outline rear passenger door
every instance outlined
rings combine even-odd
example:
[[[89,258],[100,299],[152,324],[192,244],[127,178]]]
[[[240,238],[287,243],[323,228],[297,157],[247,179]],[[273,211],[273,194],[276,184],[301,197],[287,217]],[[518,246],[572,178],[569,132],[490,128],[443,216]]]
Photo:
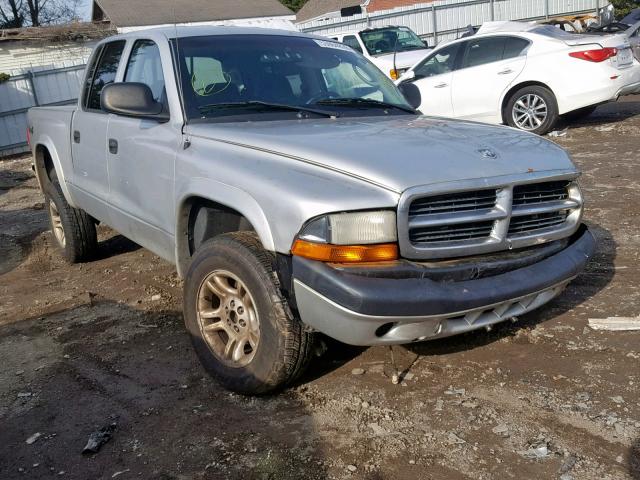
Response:
[[[502,123],[500,100],[504,93],[521,73],[526,63],[526,51],[530,42],[523,38],[512,36],[492,36],[468,40],[462,53],[458,68],[453,75],[452,84],[452,100],[455,117],[495,123]]]
[[[73,117],[72,128],[72,157],[74,173],[72,183],[72,188],[75,196],[82,199],[81,203],[89,213],[104,221],[108,214],[106,210],[106,202],[109,195],[109,185],[107,159],[107,129],[109,117],[106,113],[102,111],[100,101],[102,89],[115,80],[119,64],[126,42],[122,40],[104,44],[96,50],[88,67],[80,105]]]

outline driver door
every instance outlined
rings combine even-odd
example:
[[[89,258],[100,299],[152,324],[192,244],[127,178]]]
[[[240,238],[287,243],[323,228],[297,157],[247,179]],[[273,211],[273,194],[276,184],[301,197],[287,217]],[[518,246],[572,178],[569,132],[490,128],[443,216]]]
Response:
[[[428,56],[421,64],[414,68],[415,77],[411,80],[420,92],[420,104],[418,108],[425,115],[449,117],[453,116],[452,87],[453,72],[455,71],[458,54],[463,43],[457,43],[441,49]]]

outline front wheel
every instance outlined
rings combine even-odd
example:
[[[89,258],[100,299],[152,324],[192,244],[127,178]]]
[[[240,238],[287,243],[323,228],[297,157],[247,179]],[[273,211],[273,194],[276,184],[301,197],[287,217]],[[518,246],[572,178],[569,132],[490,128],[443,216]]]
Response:
[[[281,292],[273,254],[264,250],[257,236],[251,232],[236,232],[217,237],[204,243],[196,253],[185,279],[184,292],[184,319],[196,352],[205,369],[227,389],[243,394],[252,395],[268,393],[288,385],[301,374],[308,362],[312,349],[312,336],[293,315]]]
[[[540,135],[544,135],[553,129],[559,118],[557,103],[555,97],[551,91],[544,87],[535,85],[522,88],[515,92],[508,100],[505,110],[505,120],[507,124],[513,127]]]

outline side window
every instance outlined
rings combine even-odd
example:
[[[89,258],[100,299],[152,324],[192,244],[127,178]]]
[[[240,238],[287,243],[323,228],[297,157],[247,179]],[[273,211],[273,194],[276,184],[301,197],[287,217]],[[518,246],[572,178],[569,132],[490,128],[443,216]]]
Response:
[[[461,44],[455,44],[437,51],[430,56],[420,65],[415,70],[416,78],[426,78],[454,71],[457,54]]]
[[[96,70],[97,64],[102,54],[103,47],[101,44],[95,51],[92,56],[89,64],[86,71],[86,75],[82,91],[82,105],[86,107],[90,89],[92,85]]]
[[[488,38],[483,38],[469,41],[466,48],[462,63],[461,68],[468,68],[483,65],[502,60],[503,56],[505,41],[505,37],[492,37]]]
[[[156,101],[163,101],[166,96],[165,91],[165,83],[162,68],[161,58],[158,46],[153,41],[147,40],[139,40],[134,43],[127,67],[124,80],[126,82],[134,82],[146,84],[151,90]]]
[[[360,53],[364,53],[359,43],[357,38],[353,35],[348,35],[343,38],[343,43],[348,46],[357,51]]]
[[[503,59],[508,59],[517,57],[523,55],[525,51],[529,45],[528,41],[524,39],[515,37],[506,37],[505,41]]]
[[[101,56],[94,73],[92,79],[86,107],[87,109],[100,110],[100,98],[102,90],[105,86],[112,83],[115,79],[121,56],[126,42],[124,41],[117,41],[106,44],[103,48]]]

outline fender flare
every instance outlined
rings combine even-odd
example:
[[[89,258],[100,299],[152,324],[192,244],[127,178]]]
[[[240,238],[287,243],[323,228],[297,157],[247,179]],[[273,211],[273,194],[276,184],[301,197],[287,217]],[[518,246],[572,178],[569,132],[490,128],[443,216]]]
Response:
[[[188,184],[177,186],[176,197],[176,239],[175,243],[176,263],[179,275],[183,277],[186,272],[190,260],[188,240],[189,216],[189,203],[191,198],[199,198],[226,206],[238,212],[248,220],[255,230],[264,248],[269,251],[275,252],[275,244],[270,225],[262,208],[251,194],[241,189],[209,178],[198,177],[189,179]]]
[[[61,160],[54,142],[48,135],[41,135],[33,143],[34,147],[32,153],[34,160],[35,171],[38,182],[42,191],[44,192],[44,186],[49,180],[46,175],[44,164],[40,165],[37,154],[38,148],[42,147],[48,151],[55,170],[64,196],[67,201],[72,207],[77,208],[76,203],[73,198],[67,184],[66,170],[63,168]]]

